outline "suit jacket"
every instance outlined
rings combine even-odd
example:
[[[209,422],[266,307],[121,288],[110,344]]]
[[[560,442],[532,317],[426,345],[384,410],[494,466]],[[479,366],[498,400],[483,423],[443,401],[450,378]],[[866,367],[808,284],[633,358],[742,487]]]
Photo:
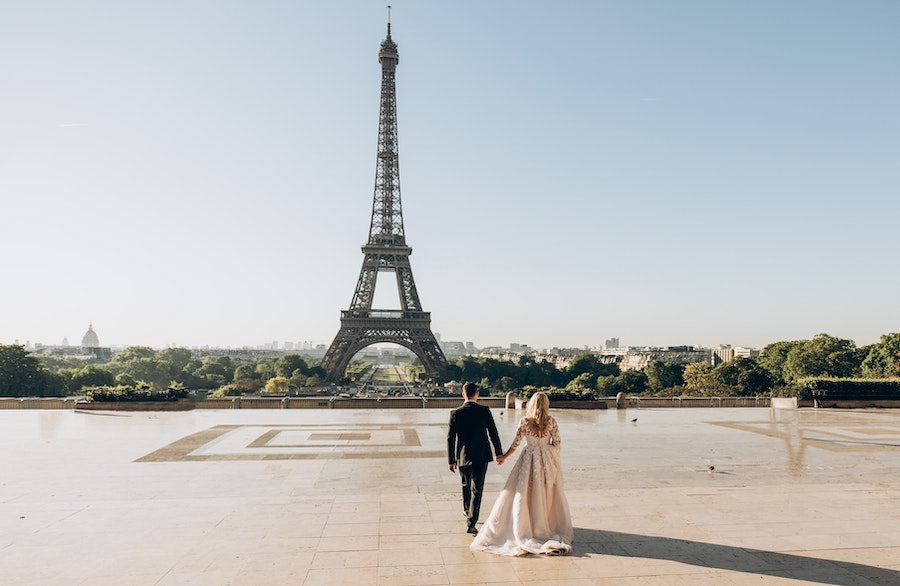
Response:
[[[467,401],[460,407],[451,412],[448,436],[448,455],[449,463],[465,466],[492,461],[491,443],[494,448],[494,453],[499,456],[503,453],[498,432],[493,417],[489,408],[474,401]]]

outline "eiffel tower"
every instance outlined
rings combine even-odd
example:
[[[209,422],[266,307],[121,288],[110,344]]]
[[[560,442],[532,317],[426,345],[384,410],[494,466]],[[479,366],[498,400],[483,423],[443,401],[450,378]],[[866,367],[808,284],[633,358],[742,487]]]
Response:
[[[381,43],[379,54],[382,72],[376,177],[368,242],[362,246],[364,258],[358,281],[349,310],[341,311],[341,327],[321,362],[329,381],[341,380],[351,359],[359,350],[376,343],[390,342],[408,348],[420,359],[428,375],[433,375],[446,365],[446,359],[431,330],[430,313],[422,310],[409,261],[412,250],[406,243],[403,223],[400,192],[396,105],[395,71],[399,60],[396,43],[391,39],[389,20],[386,39]],[[372,307],[377,276],[381,272],[395,272],[401,310],[379,310]]]

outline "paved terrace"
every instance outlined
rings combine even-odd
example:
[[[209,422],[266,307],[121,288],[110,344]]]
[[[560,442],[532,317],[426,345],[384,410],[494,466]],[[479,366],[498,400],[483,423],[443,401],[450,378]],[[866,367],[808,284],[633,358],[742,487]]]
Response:
[[[158,413],[89,412],[66,410],[0,410],[0,582],[7,584],[614,584],[757,584],[762,583],[899,584],[900,573],[900,410],[792,410],[722,408],[555,411],[563,437],[564,474],[577,533],[573,556],[508,558],[469,552],[456,476],[447,471],[444,453],[447,412],[440,410],[204,410]],[[489,509],[510,467],[490,467],[484,508]],[[504,442],[512,438],[519,412],[493,409]]]

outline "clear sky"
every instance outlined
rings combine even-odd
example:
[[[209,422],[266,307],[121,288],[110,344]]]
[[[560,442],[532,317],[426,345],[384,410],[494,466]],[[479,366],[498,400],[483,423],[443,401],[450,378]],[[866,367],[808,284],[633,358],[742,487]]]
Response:
[[[866,344],[900,328],[900,3],[892,0],[830,1],[436,1],[392,0],[392,38],[400,45],[397,75],[400,163],[404,218],[418,294],[441,338],[484,345],[599,346],[610,336],[632,345],[763,345],[825,332]],[[372,209],[380,82],[377,52],[386,30],[386,1],[58,1],[6,0],[0,14],[0,342],[76,343],[92,321],[103,345],[253,345],[276,340],[330,343],[356,286]],[[377,297],[397,304],[393,283],[382,277]]]

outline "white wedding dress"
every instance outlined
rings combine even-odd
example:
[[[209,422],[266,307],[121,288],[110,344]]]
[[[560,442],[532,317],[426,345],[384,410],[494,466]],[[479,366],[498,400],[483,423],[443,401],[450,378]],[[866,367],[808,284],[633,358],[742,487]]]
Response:
[[[564,555],[572,552],[573,528],[568,504],[564,491],[560,455],[560,437],[557,422],[551,416],[547,430],[540,432],[534,422],[521,418],[512,447],[517,447],[524,437],[525,445],[487,519],[470,546],[472,550],[515,556],[528,553],[558,555]]]

